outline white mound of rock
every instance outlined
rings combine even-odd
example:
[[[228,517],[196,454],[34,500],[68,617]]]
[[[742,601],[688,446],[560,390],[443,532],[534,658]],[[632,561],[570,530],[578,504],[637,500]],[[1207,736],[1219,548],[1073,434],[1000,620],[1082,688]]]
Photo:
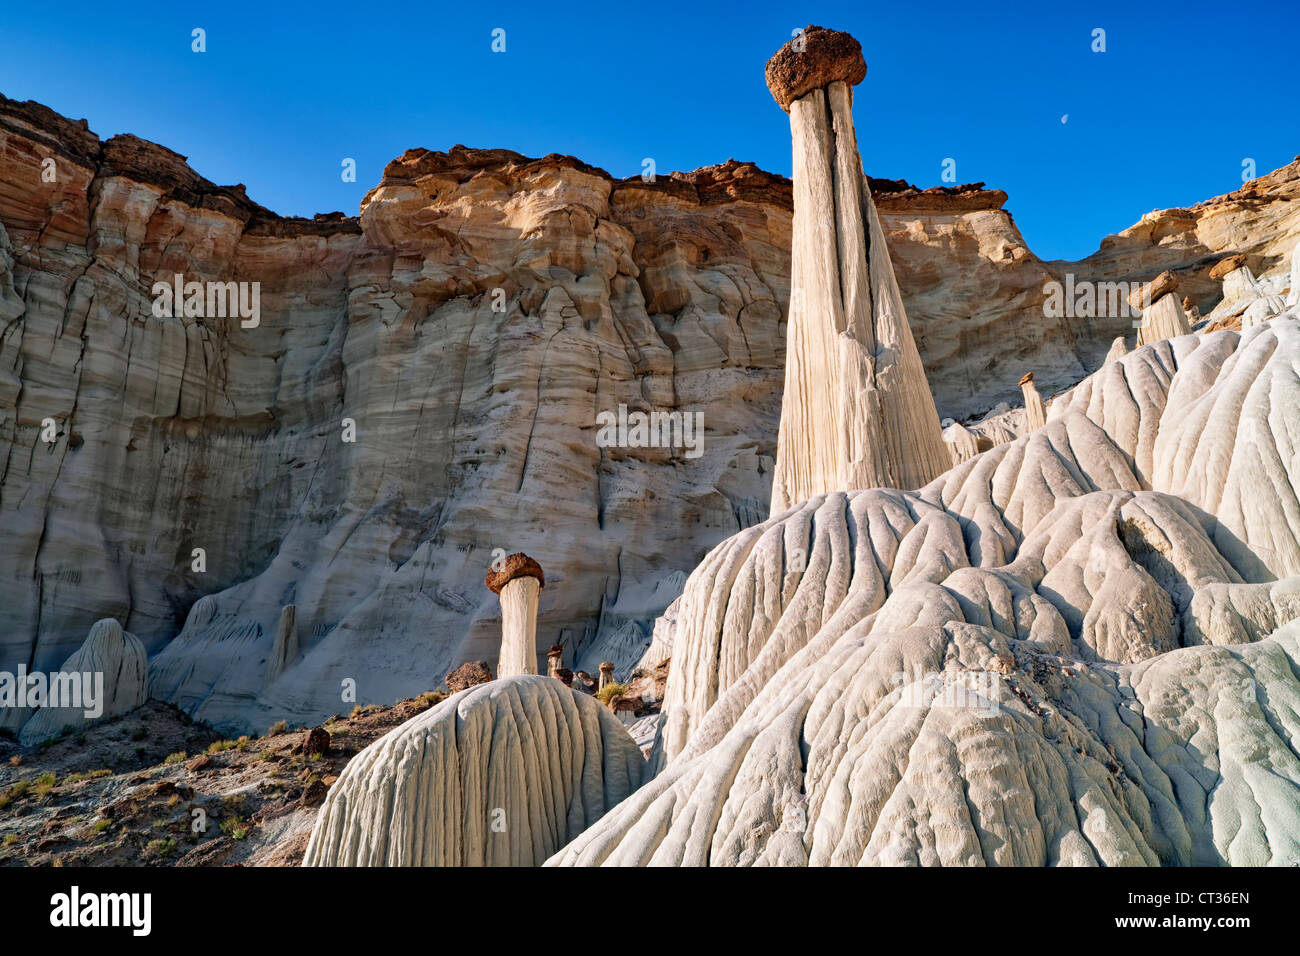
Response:
[[[95,622],[80,648],[67,658],[58,670],[58,679],[70,687],[73,680],[80,685],[81,702],[72,706],[42,706],[23,725],[18,738],[26,746],[60,735],[67,728],[79,729],[92,722],[120,715],[141,706],[148,697],[148,669],[145,647],[139,639],[122,628],[118,621],[110,618]],[[88,687],[95,699],[90,701],[84,696]],[[87,715],[88,710],[96,711],[92,717]]]
[[[591,696],[575,693],[558,680],[540,676],[516,676],[481,684],[458,693],[392,731],[349,763],[331,788],[312,831],[304,866],[408,866],[537,865],[592,824],[639,785],[645,760],[622,724]]]
[[[1167,339],[1123,355],[1053,402],[1046,427],[983,452],[916,492],[876,489],[819,495],[715,548],[686,583],[672,630],[673,665],[648,784],[548,861],[553,864],[1295,865],[1300,859],[1300,622],[1300,318],[1290,313],[1251,330]]]

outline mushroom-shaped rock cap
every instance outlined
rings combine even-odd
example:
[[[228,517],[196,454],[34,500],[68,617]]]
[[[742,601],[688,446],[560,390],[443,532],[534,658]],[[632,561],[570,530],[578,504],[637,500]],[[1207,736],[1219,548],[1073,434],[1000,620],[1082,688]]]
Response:
[[[1219,261],[1210,271],[1210,277],[1213,279],[1221,279],[1230,273],[1246,265],[1246,256],[1243,254],[1233,254]]]
[[[1131,308],[1140,311],[1149,307],[1165,295],[1174,292],[1178,286],[1178,278],[1171,272],[1167,270],[1145,285],[1140,285],[1130,293],[1128,301]]]
[[[1022,387],[1033,382],[1034,380],[1034,372],[1028,372],[1019,380],[1018,385],[1022,386]]]
[[[544,577],[542,569],[536,561],[525,554],[521,552],[507,556],[504,560],[503,567],[500,571],[493,569],[486,575],[485,584],[490,590],[499,595],[503,587],[515,578],[527,576],[536,578],[539,583],[539,588],[545,586]]]
[[[810,25],[801,33],[782,46],[767,62],[765,74],[767,85],[777,103],[788,113],[791,103],[812,91],[841,80],[855,86],[865,78],[867,70],[860,43],[847,33]]]

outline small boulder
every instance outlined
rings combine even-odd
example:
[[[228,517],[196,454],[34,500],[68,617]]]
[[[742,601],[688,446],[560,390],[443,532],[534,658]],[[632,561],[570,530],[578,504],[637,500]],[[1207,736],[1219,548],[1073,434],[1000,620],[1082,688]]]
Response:
[[[324,801],[328,793],[328,787],[320,780],[314,780],[305,788],[300,798],[300,805],[304,807],[310,807],[319,805]]]
[[[1233,254],[1221,260],[1210,270],[1210,278],[1220,280],[1230,273],[1246,265],[1246,256],[1243,254]]]
[[[1131,308],[1135,311],[1144,311],[1165,295],[1174,292],[1178,286],[1178,279],[1172,272],[1165,270],[1149,283],[1139,286],[1131,292],[1128,301]]]
[[[445,683],[449,691],[454,694],[473,686],[493,680],[493,674],[487,661],[478,660],[465,663],[446,675]]]
[[[318,727],[310,730],[304,737],[299,747],[301,754],[309,756],[315,754],[324,755],[329,753],[331,744],[330,734],[322,728]]]

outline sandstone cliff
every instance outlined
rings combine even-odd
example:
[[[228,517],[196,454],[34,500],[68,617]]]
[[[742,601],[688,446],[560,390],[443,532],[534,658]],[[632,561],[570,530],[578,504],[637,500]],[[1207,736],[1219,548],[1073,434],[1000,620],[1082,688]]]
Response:
[[[538,620],[539,648],[564,643],[567,664],[592,671],[602,658],[628,666],[644,650],[652,623],[710,547],[767,517],[784,356],[792,208],[789,182],[737,161],[649,182],[617,180],[568,156],[530,159],[504,150],[410,151],[391,164],[356,216],[281,219],[250,200],[241,187],[218,187],[194,173],[176,153],[127,135],[106,140],[36,104],[0,101],[0,504],[7,540],[0,558],[0,667],[54,668],[78,648],[94,620],[115,617],[153,657],[150,692],[231,730],[321,717],[340,709],[340,685],[353,678],[359,703],[425,690],[463,659],[496,658],[500,619],[482,578],[496,551],[528,551],[548,569]],[[1096,367],[1129,320],[1045,319],[1043,284],[1063,271],[1029,252],[997,192],[976,187],[930,190],[870,181],[911,325],[941,417],[962,418],[1018,396],[1017,379],[1030,366],[1048,395]],[[1264,271],[1296,228],[1286,204],[1300,176],[1296,164],[1273,174],[1261,195],[1217,201],[1212,212],[1119,240],[1160,269],[1199,268],[1227,248],[1257,256]],[[600,448],[595,415],[618,409],[704,413],[703,455],[689,458],[682,448]],[[153,314],[154,282],[259,282],[261,322]],[[1107,246],[1086,267],[1117,279],[1135,270]],[[275,640],[289,604],[296,640]]]

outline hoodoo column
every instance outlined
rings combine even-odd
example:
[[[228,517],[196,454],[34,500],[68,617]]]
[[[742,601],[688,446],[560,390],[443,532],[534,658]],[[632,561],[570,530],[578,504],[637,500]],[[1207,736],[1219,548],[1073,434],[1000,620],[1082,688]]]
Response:
[[[789,113],[792,134],[794,211],[791,293],[784,392],[771,511],[775,514],[818,493],[873,487],[916,488],[952,466],[919,355],[912,337],[866,177],[862,171],[851,114],[852,88],[867,75],[860,45],[850,34],[810,26],[778,51],[766,65],[767,84],[778,104]]]
[[[539,563],[522,553],[514,553],[505,558],[502,570],[491,570],[485,578],[485,585],[499,596],[502,613],[502,637],[497,674],[498,678],[537,673],[536,622],[540,589],[544,586],[544,576]]]

